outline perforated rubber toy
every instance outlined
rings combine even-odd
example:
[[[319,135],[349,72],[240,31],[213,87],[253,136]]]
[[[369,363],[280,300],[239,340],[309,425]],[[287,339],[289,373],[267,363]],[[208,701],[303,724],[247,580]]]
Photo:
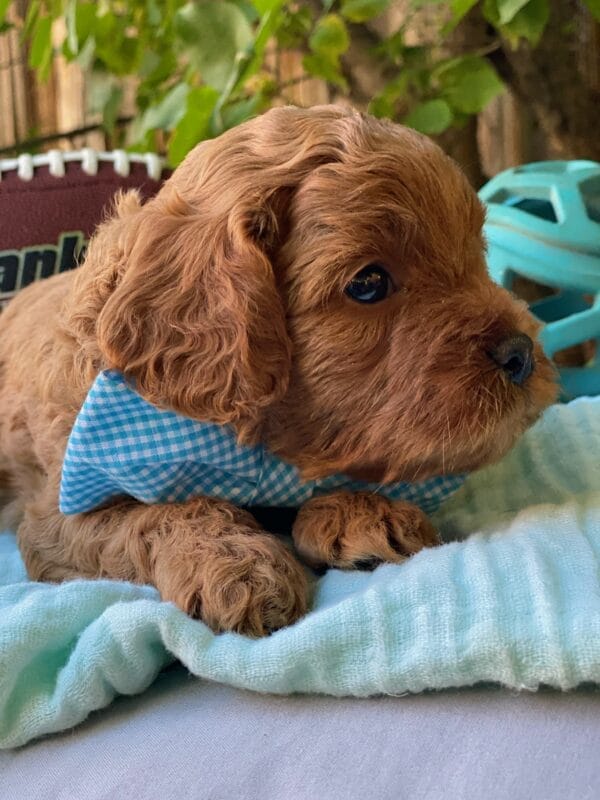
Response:
[[[561,350],[592,340],[595,344],[591,360],[582,367],[561,367],[560,372],[564,399],[600,393],[600,163],[576,160],[538,162],[510,169],[498,174],[481,189],[479,195],[488,208],[485,229],[488,245],[488,268],[493,279],[506,288],[511,289],[517,275],[553,289],[556,293],[531,305],[531,310],[544,324],[541,341],[546,352],[551,357]]]

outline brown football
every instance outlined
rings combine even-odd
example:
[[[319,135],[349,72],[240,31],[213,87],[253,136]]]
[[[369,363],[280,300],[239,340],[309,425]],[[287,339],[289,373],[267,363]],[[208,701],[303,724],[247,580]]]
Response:
[[[0,161],[0,303],[4,303],[18,291],[31,282],[75,267],[92,232],[106,212],[115,193],[120,189],[137,188],[145,198],[157,192],[162,182],[169,174],[158,156],[130,154],[123,151],[104,153],[86,150],[65,152],[53,151],[39,155],[23,155],[13,159]]]

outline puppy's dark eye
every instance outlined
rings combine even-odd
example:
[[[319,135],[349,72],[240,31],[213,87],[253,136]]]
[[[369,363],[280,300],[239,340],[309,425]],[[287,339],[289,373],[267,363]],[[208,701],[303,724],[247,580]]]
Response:
[[[362,269],[348,284],[345,289],[345,293],[352,299],[359,303],[370,304],[378,302],[384,299],[390,295],[393,289],[393,285],[389,275],[385,269],[379,264],[373,263]]]

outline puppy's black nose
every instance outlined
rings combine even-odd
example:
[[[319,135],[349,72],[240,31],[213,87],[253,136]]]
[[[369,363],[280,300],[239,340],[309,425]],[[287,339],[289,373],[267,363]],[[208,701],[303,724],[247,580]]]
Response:
[[[524,383],[531,374],[534,368],[533,349],[533,341],[526,334],[516,334],[510,336],[501,342],[490,354],[491,358],[505,371],[512,382],[520,386]]]

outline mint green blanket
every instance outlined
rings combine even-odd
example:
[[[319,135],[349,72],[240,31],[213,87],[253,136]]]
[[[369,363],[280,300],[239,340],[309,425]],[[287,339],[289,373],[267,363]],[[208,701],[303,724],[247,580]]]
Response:
[[[554,406],[501,464],[472,476],[460,492],[444,506],[437,520],[447,539],[470,538],[420,553],[403,565],[383,565],[373,573],[330,572],[318,583],[313,612],[292,627],[256,642],[234,634],[217,636],[170,605],[160,602],[154,589],[115,582],[72,582],[57,586],[28,583],[11,534],[0,535],[0,746],[18,746],[40,735],[72,727],[119,695],[142,692],[171,660],[178,659],[196,676],[262,692],[281,693],[308,692],[341,695],[400,694],[493,681],[515,689],[536,689],[541,683],[566,690],[586,681],[600,683],[600,399],[581,399],[567,406]]]

